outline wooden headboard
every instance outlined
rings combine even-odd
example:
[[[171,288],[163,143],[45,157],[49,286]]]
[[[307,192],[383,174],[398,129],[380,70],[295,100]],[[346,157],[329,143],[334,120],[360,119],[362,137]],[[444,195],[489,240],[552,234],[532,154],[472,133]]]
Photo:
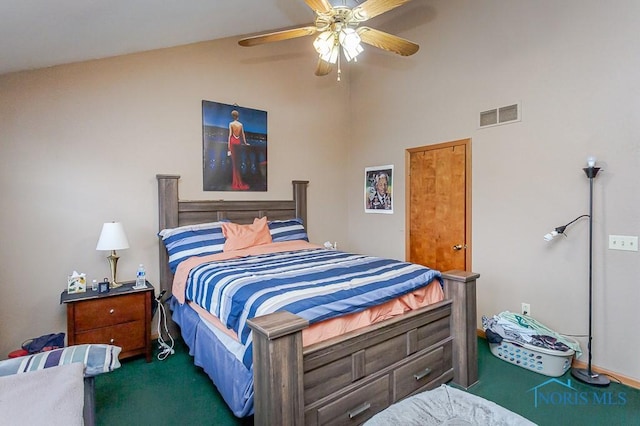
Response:
[[[237,223],[252,223],[254,218],[266,216],[271,220],[279,220],[295,218],[301,218],[308,233],[307,216],[307,191],[308,181],[293,180],[293,199],[285,201],[240,201],[210,200],[188,201],[179,199],[178,186],[179,175],[156,175],[158,186],[159,230],[193,224],[219,221],[225,219]],[[163,243],[159,240],[160,278],[160,291],[165,290],[170,296],[173,279],[173,275],[168,265],[168,255]]]

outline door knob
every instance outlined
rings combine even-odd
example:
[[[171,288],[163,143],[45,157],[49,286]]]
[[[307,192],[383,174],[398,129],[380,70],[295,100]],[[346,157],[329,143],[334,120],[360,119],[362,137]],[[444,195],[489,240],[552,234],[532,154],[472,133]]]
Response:
[[[465,245],[458,244],[453,246],[453,250],[458,251],[464,249],[468,248],[467,247],[465,243]]]

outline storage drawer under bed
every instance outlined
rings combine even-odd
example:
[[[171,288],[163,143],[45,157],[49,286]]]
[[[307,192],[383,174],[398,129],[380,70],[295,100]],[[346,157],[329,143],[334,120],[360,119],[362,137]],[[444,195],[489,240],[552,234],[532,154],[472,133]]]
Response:
[[[356,425],[362,423],[371,417],[376,413],[384,409],[390,405],[389,395],[388,391],[389,387],[389,376],[385,375],[351,393],[340,398],[333,402],[321,407],[313,412],[307,414],[318,418],[307,418],[305,424],[330,425]]]
[[[395,402],[418,391],[426,390],[436,386],[433,382],[444,374],[450,374],[451,378],[453,377],[452,361],[452,342],[448,341],[443,345],[422,355],[400,367],[394,370],[392,374],[392,401]]]
[[[449,338],[449,309],[435,315],[429,323],[408,329],[404,332],[397,335],[375,341],[375,337],[350,351],[345,350],[344,355],[337,357],[335,353],[326,356],[326,360],[322,356],[318,356],[312,361],[315,368],[309,368],[305,357],[304,394],[306,405],[335,393],[373,373],[384,370],[408,358],[412,357],[417,353],[439,344]],[[432,377],[437,377],[435,371]]]

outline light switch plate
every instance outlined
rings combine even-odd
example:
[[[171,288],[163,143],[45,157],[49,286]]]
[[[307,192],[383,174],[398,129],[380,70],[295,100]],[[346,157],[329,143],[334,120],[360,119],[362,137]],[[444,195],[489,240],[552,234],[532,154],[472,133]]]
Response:
[[[632,251],[638,251],[638,236],[629,236],[613,235],[609,235],[609,249],[615,250]]]

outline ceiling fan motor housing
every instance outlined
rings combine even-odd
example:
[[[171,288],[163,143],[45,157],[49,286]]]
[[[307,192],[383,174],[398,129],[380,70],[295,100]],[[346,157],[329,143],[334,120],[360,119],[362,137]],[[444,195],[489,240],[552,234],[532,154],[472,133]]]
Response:
[[[341,6],[337,6],[328,12],[318,12],[315,22],[318,31],[321,32],[329,30],[330,31],[338,32],[345,27],[356,29],[361,21],[361,20],[355,18],[354,10]]]

